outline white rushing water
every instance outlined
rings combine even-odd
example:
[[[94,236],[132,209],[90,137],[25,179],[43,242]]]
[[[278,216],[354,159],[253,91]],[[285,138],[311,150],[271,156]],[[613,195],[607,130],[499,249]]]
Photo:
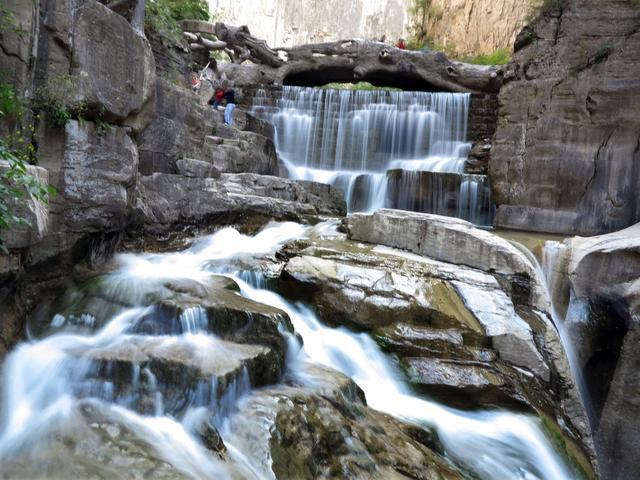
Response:
[[[461,217],[482,225],[492,224],[492,210],[489,185],[486,175],[464,175],[464,165],[471,146],[467,139],[467,123],[470,95],[455,93],[402,92],[323,89],[285,86],[275,106],[268,105],[264,91],[257,91],[252,112],[274,124],[276,133],[275,141],[278,154],[290,177],[332,184],[344,190],[349,211],[372,211],[380,207],[399,208]]]
[[[368,335],[354,333],[343,328],[328,328],[319,321],[309,306],[291,303],[266,288],[261,274],[248,272],[233,273],[238,261],[274,252],[288,240],[331,231],[331,225],[309,228],[293,223],[271,224],[253,237],[243,235],[229,227],[202,239],[183,252],[164,254],[126,254],[118,256],[119,269],[110,277],[112,285],[118,285],[139,300],[166,281],[205,279],[213,272],[225,271],[237,280],[244,296],[288,312],[296,331],[304,339],[304,348],[289,348],[287,364],[293,374],[307,380],[309,374],[304,368],[306,360],[334,368],[351,377],[364,390],[369,406],[411,422],[435,428],[450,459],[484,479],[570,479],[571,475],[543,434],[535,417],[500,410],[464,412],[416,396],[407,386],[394,364]],[[214,422],[217,426],[233,411],[234,405],[250,389],[245,378],[222,403],[211,404],[211,393],[201,395],[205,400],[193,400],[183,414],[166,411],[162,397],[157,401],[153,412],[142,414],[133,412],[131,396],[137,394],[135,388],[128,398],[118,397],[104,388],[79,389],[79,385],[85,385],[92,366],[78,355],[79,351],[93,353],[110,348],[126,346],[134,338],[136,327],[154,308],[149,305],[139,305],[117,314],[100,328],[83,332],[65,331],[65,321],[55,317],[56,333],[45,338],[23,343],[8,356],[3,369],[0,427],[0,463],[30,451],[31,446],[72,419],[79,397],[95,398],[108,409],[108,413],[154,449],[155,454],[191,478],[261,478],[259,470],[243,452],[243,445],[227,443],[232,462],[222,463],[202,446],[194,433],[206,418],[218,414]],[[195,352],[207,348],[216,339],[205,331],[201,311],[195,309],[180,317],[180,332],[157,336],[164,345],[184,344]],[[135,387],[146,375],[133,367],[131,384]]]

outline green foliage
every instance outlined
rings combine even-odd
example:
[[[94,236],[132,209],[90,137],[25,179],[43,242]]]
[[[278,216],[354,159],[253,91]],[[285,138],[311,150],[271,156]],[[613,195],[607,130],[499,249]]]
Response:
[[[210,20],[210,15],[208,5],[205,0],[162,0],[171,12],[173,18],[177,21],[188,19],[195,20],[202,20],[206,21]]]
[[[34,148],[31,142],[28,142],[23,130],[19,129],[15,134],[7,138],[0,139],[0,160],[8,161],[8,168],[0,173],[0,230],[6,230],[15,225],[23,225],[28,224],[27,220],[17,215],[11,210],[9,205],[13,201],[19,200],[28,194],[33,198],[47,204],[49,198],[55,194],[55,189],[51,186],[45,186],[40,183],[37,178],[28,173],[28,164],[30,159],[34,158]],[[19,119],[23,119],[23,105],[17,97],[13,88],[10,84],[0,83],[0,121],[10,114]],[[7,253],[7,250],[0,239],[0,251]]]
[[[145,18],[145,30],[166,37],[175,43],[179,43],[182,39],[182,31],[178,22],[185,19],[202,20],[207,21],[212,19],[211,18],[206,0],[148,0],[146,5]]]
[[[442,12],[432,5],[432,0],[413,0],[412,5],[410,9],[411,19],[409,30],[411,34],[407,42],[407,47],[412,50],[419,50],[426,46],[432,46],[433,40],[428,31],[429,25],[442,18]]]
[[[0,83],[0,118],[7,116],[11,116],[14,117],[20,114],[22,108],[21,101],[16,96],[12,85],[5,83]]]
[[[55,128],[63,128],[69,120],[75,117],[82,121],[86,115],[88,106],[85,102],[74,100],[73,95],[74,88],[71,77],[67,75],[62,75],[51,78],[44,86],[37,89],[33,105],[34,109],[45,114],[48,124]]]
[[[511,51],[506,48],[501,48],[490,54],[482,54],[475,56],[462,58],[464,62],[475,64],[482,65],[500,65],[508,63],[511,59]]]
[[[333,82],[320,87],[326,89],[349,90],[361,90],[368,91],[373,90],[396,91],[401,91],[401,89],[390,87],[379,87],[372,84],[368,82],[346,83]]]
[[[540,416],[543,431],[554,447],[557,452],[560,453],[570,466],[575,474],[577,479],[589,479],[594,477],[587,472],[592,469],[584,456],[574,444],[569,443],[556,423],[550,418],[545,415]]]

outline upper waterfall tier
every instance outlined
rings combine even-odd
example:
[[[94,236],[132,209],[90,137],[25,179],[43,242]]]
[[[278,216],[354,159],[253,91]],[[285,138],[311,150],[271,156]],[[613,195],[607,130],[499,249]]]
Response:
[[[487,177],[464,175],[464,165],[471,146],[467,139],[467,129],[470,95],[458,93],[439,93],[372,90],[344,90],[307,88],[284,86],[279,98],[272,102],[266,96],[266,92],[260,90],[254,100],[253,113],[273,123],[276,133],[275,142],[279,157],[289,176],[332,184],[343,188],[350,211],[370,211],[378,207],[415,208],[425,212],[451,214],[483,224],[490,224],[492,211]],[[408,183],[401,203],[388,187],[397,184],[398,170],[402,170]],[[419,187],[420,177],[410,172],[435,172],[431,192]],[[440,178],[439,173],[457,174],[458,181]],[[417,194],[422,198],[407,198]]]
[[[282,96],[268,115],[276,127],[278,150],[283,160],[294,166],[337,171],[382,172],[392,168],[404,168],[410,170],[461,172],[470,146],[466,141],[469,94],[344,90],[284,87]]]

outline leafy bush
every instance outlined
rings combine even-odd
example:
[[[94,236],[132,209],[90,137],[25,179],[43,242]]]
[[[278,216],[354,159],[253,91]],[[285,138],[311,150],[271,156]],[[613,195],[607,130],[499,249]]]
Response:
[[[67,75],[60,75],[49,80],[47,84],[37,89],[33,106],[36,111],[44,113],[47,121],[49,125],[55,128],[63,128],[69,120],[75,117],[82,121],[87,112],[87,106],[85,102],[73,100],[73,83],[71,77]]]
[[[33,145],[25,139],[22,130],[18,130],[15,135],[0,140],[0,160],[8,161],[8,169],[0,173],[0,230],[6,230],[15,225],[29,224],[25,219],[12,212],[9,205],[12,201],[19,200],[27,193],[37,200],[48,204],[49,197],[55,195],[55,189],[51,186],[45,186],[39,183],[38,179],[29,173],[27,168],[30,159],[34,157]],[[6,116],[11,115],[19,119],[23,118],[23,105],[17,97],[12,85],[0,82],[0,121]],[[7,253],[7,250],[0,238],[0,251]]]
[[[211,18],[206,0],[148,0],[146,5],[145,18],[145,30],[166,37],[175,43],[179,43],[182,39],[182,31],[178,23],[180,20],[191,19],[209,21]]]
[[[503,48],[504,49],[499,49],[494,52],[490,54],[482,54],[475,56],[469,57],[465,57],[463,61],[474,64],[483,65],[499,65],[508,63],[511,59],[511,53],[509,49]]]
[[[161,0],[168,8],[171,12],[173,18],[177,21],[188,19],[197,20],[202,20],[206,21],[210,20],[210,15],[208,5],[206,0]]]
[[[428,26],[435,20],[439,20],[442,16],[442,12],[436,7],[432,5],[432,0],[413,0],[410,10],[412,20],[409,29],[411,34],[406,46],[412,50],[420,50],[426,46],[433,47],[433,40],[428,33]]]

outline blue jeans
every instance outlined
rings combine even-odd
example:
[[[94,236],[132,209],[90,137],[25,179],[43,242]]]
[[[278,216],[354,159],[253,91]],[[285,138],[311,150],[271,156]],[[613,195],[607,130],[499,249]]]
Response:
[[[228,125],[232,125],[233,123],[233,112],[235,108],[235,104],[231,103],[229,103],[228,105],[227,103],[224,113],[224,123]]]

